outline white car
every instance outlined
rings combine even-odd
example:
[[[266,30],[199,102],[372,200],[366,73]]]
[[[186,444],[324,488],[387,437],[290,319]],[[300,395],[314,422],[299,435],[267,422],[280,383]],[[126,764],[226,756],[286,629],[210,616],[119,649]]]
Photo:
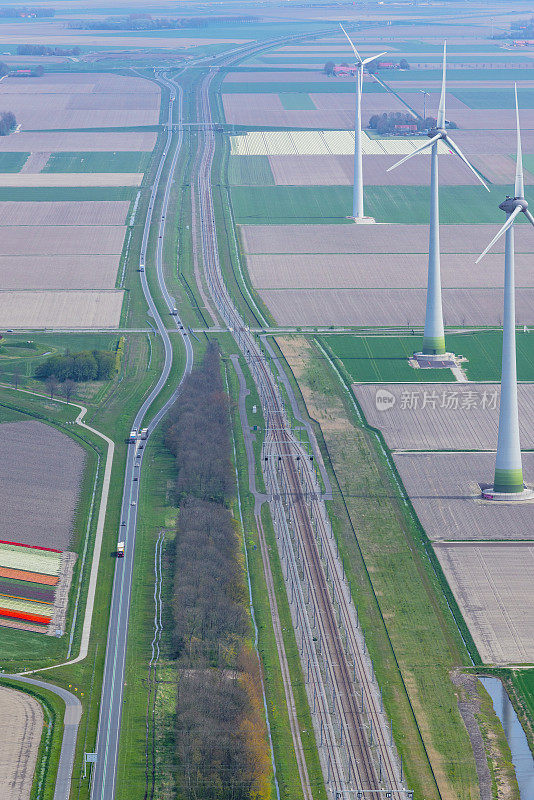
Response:
[[[131,501],[131,506],[136,506],[136,501]]]

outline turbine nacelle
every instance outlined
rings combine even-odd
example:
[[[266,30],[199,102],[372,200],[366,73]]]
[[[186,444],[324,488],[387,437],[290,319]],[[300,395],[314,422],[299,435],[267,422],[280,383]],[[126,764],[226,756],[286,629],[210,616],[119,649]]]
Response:
[[[507,196],[505,200],[499,205],[499,209],[503,211],[508,214],[512,214],[519,207],[521,211],[525,211],[528,207],[528,203],[524,197],[511,197]]]
[[[433,139],[438,137],[443,139],[447,139],[447,131],[443,128],[432,127],[434,128],[428,130],[427,135],[428,137]]]

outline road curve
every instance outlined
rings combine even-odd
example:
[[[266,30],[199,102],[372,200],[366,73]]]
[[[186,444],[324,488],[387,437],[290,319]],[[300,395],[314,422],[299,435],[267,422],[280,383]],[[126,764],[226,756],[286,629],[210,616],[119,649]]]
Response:
[[[18,675],[2,673],[2,677],[40,688],[46,689],[58,696],[65,702],[65,711],[63,721],[64,728],[53,800],[68,800],[70,793],[71,780],[79,723],[82,711],[82,706],[78,697],[65,689],[43,681]]]

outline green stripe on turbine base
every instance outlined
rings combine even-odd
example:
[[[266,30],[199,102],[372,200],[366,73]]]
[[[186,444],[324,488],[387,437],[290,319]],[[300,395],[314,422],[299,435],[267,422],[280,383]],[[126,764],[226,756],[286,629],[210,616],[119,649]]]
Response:
[[[500,493],[518,493],[523,491],[524,487],[522,469],[496,469],[493,490]]]
[[[445,345],[445,341],[444,336],[439,336],[437,337],[424,337],[423,342],[422,351],[424,355],[441,355],[446,353]]]

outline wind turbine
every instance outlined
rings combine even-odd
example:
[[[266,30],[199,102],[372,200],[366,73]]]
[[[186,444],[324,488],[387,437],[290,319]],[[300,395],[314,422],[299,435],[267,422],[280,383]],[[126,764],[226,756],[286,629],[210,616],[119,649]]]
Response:
[[[441,291],[439,225],[439,197],[438,152],[439,142],[443,141],[465,164],[489,192],[489,188],[473,166],[450,137],[446,129],[445,105],[446,89],[446,42],[443,51],[442,84],[436,127],[428,131],[429,141],[418,147],[387,170],[389,172],[428,148],[431,148],[430,213],[428,275],[425,323],[422,352],[426,359],[438,356],[435,360],[438,366],[446,353],[444,332]]]
[[[517,132],[517,149],[514,198],[507,197],[498,207],[507,214],[506,222],[476,261],[477,265],[495,243],[505,233],[505,260],[503,334],[501,388],[498,437],[494,483],[492,488],[483,492],[484,498],[500,500],[525,499],[532,497],[532,492],[524,488],[520,443],[517,390],[515,313],[515,285],[514,270],[515,266],[514,223],[521,212],[534,226],[534,218],[528,210],[528,204],[524,197],[524,186],[521,141],[517,95],[517,85],[515,85],[516,122]]]
[[[342,30],[349,42],[357,60],[357,79],[356,102],[355,135],[354,168],[353,211],[353,219],[361,221],[365,219],[364,210],[363,185],[362,146],[361,113],[361,106],[363,86],[363,71],[365,66],[374,60],[385,54],[385,52],[363,59],[360,56],[353,42],[342,25],[340,24]]]

